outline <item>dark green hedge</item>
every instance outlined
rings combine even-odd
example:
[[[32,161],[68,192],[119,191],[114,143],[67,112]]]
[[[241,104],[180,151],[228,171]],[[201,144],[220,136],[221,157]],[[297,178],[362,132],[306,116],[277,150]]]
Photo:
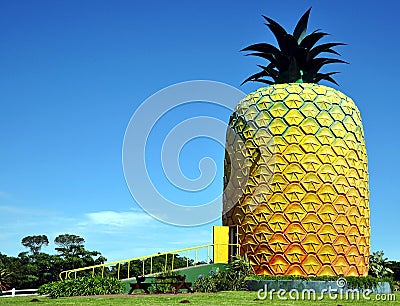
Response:
[[[79,277],[79,278],[62,281],[53,282],[45,284],[39,287],[38,293],[42,295],[48,295],[55,298],[58,297],[83,296],[97,295],[116,294],[122,294],[124,291],[124,284],[116,278],[110,277]]]

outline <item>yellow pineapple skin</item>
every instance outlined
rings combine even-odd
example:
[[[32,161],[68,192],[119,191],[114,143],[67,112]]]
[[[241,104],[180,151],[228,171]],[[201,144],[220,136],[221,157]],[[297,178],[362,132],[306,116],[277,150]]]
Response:
[[[255,273],[261,275],[346,276],[367,276],[370,245],[370,223],[368,169],[365,141],[360,113],[353,100],[334,88],[309,83],[288,83],[260,88],[240,101],[230,119],[229,125],[235,137],[227,137],[226,149],[223,205],[224,203],[223,225],[238,226],[238,241],[241,246],[241,255],[247,254]],[[229,188],[227,181],[248,175],[245,184],[233,183]],[[245,166],[234,158],[239,154],[248,157],[248,162]],[[242,194],[239,200],[233,200],[233,192]],[[260,155],[255,150],[261,146]],[[237,146],[238,139],[244,146]]]

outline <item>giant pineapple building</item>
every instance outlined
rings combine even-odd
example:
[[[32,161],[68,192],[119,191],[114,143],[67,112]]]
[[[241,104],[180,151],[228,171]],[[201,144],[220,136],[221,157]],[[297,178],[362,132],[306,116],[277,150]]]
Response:
[[[321,80],[336,82],[331,78],[332,73],[320,73],[319,69],[325,64],[343,61],[316,57],[322,53],[337,53],[331,48],[341,43],[332,43],[315,46],[316,42],[326,34],[318,31],[305,35],[310,10],[303,15],[292,34],[288,34],[275,22],[267,17],[268,26],[277,38],[280,49],[268,44],[257,44],[243,49],[272,62],[267,67],[259,65],[263,70],[245,81],[261,81],[270,84],[247,95],[237,106],[230,118],[226,145],[223,225],[238,229],[236,233],[241,255],[247,255],[256,274],[278,275],[328,276],[343,275],[365,276],[368,272],[370,237],[368,171],[366,148],[360,112],[352,99],[334,88],[316,84]]]

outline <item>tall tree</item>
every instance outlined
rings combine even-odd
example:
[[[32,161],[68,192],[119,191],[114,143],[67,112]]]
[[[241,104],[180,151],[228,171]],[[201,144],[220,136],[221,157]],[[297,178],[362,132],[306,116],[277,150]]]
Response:
[[[104,263],[106,260],[106,258],[102,256],[100,252],[96,251],[92,251],[86,250],[84,244],[85,240],[81,237],[76,235],[68,234],[63,234],[56,237],[54,241],[59,247],[54,249],[59,253],[60,258],[62,258],[64,262],[63,265],[64,270],[87,266]]]
[[[29,248],[29,250],[33,253],[31,254],[35,254],[39,252],[43,246],[47,246],[49,243],[49,241],[46,235],[36,235],[32,236],[27,236],[23,238],[21,242],[24,247]]]
[[[107,260],[102,256],[100,252],[86,250],[83,244],[84,240],[81,236],[65,234],[57,236],[55,242],[61,248],[56,248],[59,254],[55,255],[46,253],[40,251],[43,246],[48,245],[49,241],[45,235],[35,236],[28,236],[22,239],[22,244],[31,251],[22,252],[16,257],[12,257],[0,253],[0,272],[3,271],[0,276],[0,284],[4,287],[15,288],[20,289],[37,288],[41,285],[49,282],[59,280],[59,273],[64,270],[94,265],[103,263]],[[12,272],[11,284],[8,276],[7,271]]]
[[[64,258],[77,256],[76,255],[82,250],[82,247],[84,250],[84,245],[85,239],[77,235],[69,234],[61,234],[56,237],[54,241],[56,245],[60,246],[55,248],[55,250],[60,253],[60,255],[64,257]]]
[[[80,237],[81,236],[70,234],[61,234],[56,237],[54,241],[56,245],[57,245],[61,248],[68,248],[73,245],[75,246],[82,245],[83,245],[85,241],[84,238]]]

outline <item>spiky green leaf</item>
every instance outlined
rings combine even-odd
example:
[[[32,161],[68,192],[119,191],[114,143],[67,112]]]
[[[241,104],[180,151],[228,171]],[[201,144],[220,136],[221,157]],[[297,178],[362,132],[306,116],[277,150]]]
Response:
[[[278,23],[272,19],[263,15],[263,17],[268,23],[269,24],[274,26],[277,30],[278,31],[283,35],[287,34],[286,30]]]
[[[316,73],[325,65],[335,63],[341,63],[348,64],[348,62],[339,59],[329,58],[316,58],[310,61],[309,61],[306,67],[306,69],[312,72]]]
[[[337,85],[338,85],[335,80],[334,81],[332,77],[331,79],[331,75],[333,75],[339,73],[339,72],[334,71],[336,72],[324,73],[317,73],[315,76],[313,81],[317,83],[318,82],[324,79],[332,82]]]
[[[273,65],[279,69],[282,67],[280,63],[275,57],[273,54],[269,53],[255,52],[257,53],[252,53],[245,55],[248,56],[255,56],[260,57],[266,59],[272,63]]]
[[[279,75],[279,72],[273,69],[273,65],[269,64],[271,65],[266,66],[268,67],[261,65],[256,65],[259,67],[264,70],[267,74],[269,76],[275,80],[273,81],[276,81]]]
[[[305,37],[300,44],[300,46],[305,48],[309,50],[322,38],[330,34],[323,32],[319,32],[319,30],[317,30],[313,32]]]
[[[306,11],[304,15],[301,17],[296,26],[293,33],[293,37],[295,38],[298,43],[300,43],[306,35],[306,33],[308,22],[309,17],[311,9],[310,7],[310,9]]]
[[[279,26],[274,25],[276,24],[266,24],[267,26],[271,31],[274,35],[281,51],[284,51],[285,47],[285,38],[287,34],[284,30],[282,32],[282,28]]]
[[[334,54],[339,55],[340,55],[338,52],[330,48],[336,47],[334,46],[347,45],[343,43],[326,43],[317,46],[310,50],[308,56],[309,59],[313,59],[314,58],[321,53],[325,52]]]
[[[241,85],[242,85],[247,82],[252,81],[259,81],[260,78],[266,76],[267,76],[265,71],[261,71],[261,72],[256,73],[250,76],[245,80],[243,81]]]
[[[241,50],[242,51],[252,51],[268,53],[272,53],[273,54],[282,52],[279,49],[272,45],[267,43],[257,43],[259,44],[254,44],[247,47]]]
[[[335,84],[338,86],[340,85],[332,78],[333,77],[327,76],[323,78],[325,80]]]

